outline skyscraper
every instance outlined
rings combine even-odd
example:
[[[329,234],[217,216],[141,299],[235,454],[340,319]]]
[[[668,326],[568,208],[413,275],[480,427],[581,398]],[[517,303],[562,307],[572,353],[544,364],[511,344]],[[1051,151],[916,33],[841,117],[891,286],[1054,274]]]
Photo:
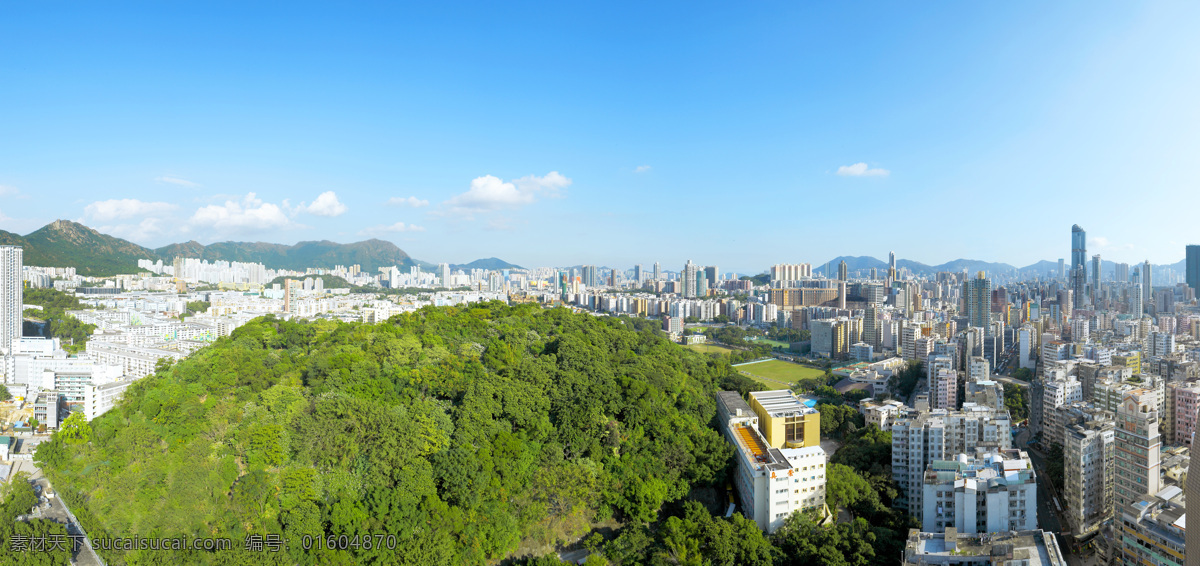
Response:
[[[636,264],[634,267],[634,279],[637,285],[641,285],[644,281],[644,277],[642,264]]]
[[[683,268],[683,286],[682,293],[685,298],[695,298],[697,295],[698,287],[697,283],[698,275],[698,267],[689,259]]]
[[[588,287],[595,287],[598,285],[596,269],[596,265],[584,265],[582,268],[582,283]]]
[[[709,266],[704,268],[704,274],[707,281],[707,288],[711,289],[715,289],[717,285],[718,271],[718,266]]]
[[[441,287],[450,288],[450,268],[448,263],[441,263],[438,267],[438,272]]]
[[[1185,283],[1200,295],[1200,245],[1186,245]]]
[[[843,260],[839,263],[838,270],[838,280],[843,281],[848,281],[848,267],[845,261]]]
[[[659,262],[655,262],[653,266],[653,278],[656,282],[662,280],[662,274],[661,267]]]
[[[896,279],[897,276],[895,255],[894,251],[889,251],[889,261],[888,278],[892,280]]]
[[[1097,254],[1092,257],[1092,285],[1091,294],[1093,306],[1097,305],[1100,299],[1100,288],[1102,259],[1101,261],[1101,255]]]
[[[1065,280],[1065,263],[1063,258],[1058,258],[1058,280]]]
[[[965,305],[965,314],[968,320],[968,327],[982,327],[985,332],[991,332],[990,317],[991,295],[991,283],[984,271],[979,271],[976,278],[967,280],[964,285],[963,297]]]
[[[1072,225],[1072,258],[1071,287],[1074,292],[1074,308],[1082,310],[1084,303],[1086,280],[1086,233],[1079,225]]]
[[[1139,269],[1134,269],[1132,277],[1132,281],[1129,300],[1129,312],[1135,317],[1141,317],[1144,309],[1141,278]]]
[[[1153,286],[1152,269],[1151,265],[1148,259],[1143,263],[1143,303],[1147,305],[1152,304],[1152,290]]]
[[[16,246],[0,246],[0,353],[10,353],[13,340],[21,336],[23,321],[22,315],[23,293],[22,267],[23,263],[23,248]]]

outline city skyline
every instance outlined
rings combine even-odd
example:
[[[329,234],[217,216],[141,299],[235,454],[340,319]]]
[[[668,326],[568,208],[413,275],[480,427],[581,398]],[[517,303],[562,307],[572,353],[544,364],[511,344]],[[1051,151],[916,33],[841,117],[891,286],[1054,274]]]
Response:
[[[0,153],[0,229],[25,234],[56,218],[70,218],[149,247],[178,242],[388,239],[418,257],[462,261],[493,256],[524,265],[556,265],[589,252],[589,264],[683,263],[690,258],[748,272],[777,262],[866,255],[882,258],[890,248],[931,264],[963,257],[1021,265],[1066,257],[1059,226],[1075,221],[1089,230],[1088,252],[1124,263],[1174,263],[1200,235],[1188,224],[1129,222],[1167,207],[1185,209],[1200,205],[1186,158],[1200,149],[1200,115],[1184,111],[1199,92],[1195,37],[1186,28],[1200,9],[1192,5],[1116,6],[957,6],[924,12],[882,4],[857,7],[785,7],[695,12],[674,6],[627,8],[483,8],[464,20],[445,12],[368,8],[331,14],[298,4],[284,19],[287,32],[266,31],[278,13],[249,6],[227,19],[218,8],[159,7],[142,11],[82,7],[66,15],[34,5],[13,7],[0,37],[0,71],[24,88],[0,92],[0,104],[14,109]],[[885,249],[870,227],[922,217],[938,229],[893,230]],[[992,196],[997,220],[985,229],[963,204]],[[697,253],[687,233],[729,227]],[[839,208],[851,206],[865,229],[847,230]],[[543,33],[496,33],[511,28]]]

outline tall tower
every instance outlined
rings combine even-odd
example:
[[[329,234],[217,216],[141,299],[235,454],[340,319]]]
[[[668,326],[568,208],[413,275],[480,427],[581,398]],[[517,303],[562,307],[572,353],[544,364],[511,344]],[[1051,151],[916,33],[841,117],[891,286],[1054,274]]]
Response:
[[[1153,285],[1151,264],[1147,258],[1143,265],[1143,304],[1149,305],[1152,301]]]
[[[848,266],[844,260],[839,263],[838,270],[838,280],[843,281],[848,281]]]
[[[22,277],[23,255],[23,248],[16,246],[0,246],[0,353],[10,353],[13,340],[21,336],[23,323],[22,313],[23,297],[23,282]]]
[[[1141,318],[1144,308],[1141,278],[1139,269],[1135,268],[1132,275],[1132,281],[1130,293],[1129,308],[1130,312],[1134,317]]]
[[[656,281],[662,280],[662,275],[661,266],[659,262],[655,262],[653,265],[653,279]]]
[[[450,288],[450,268],[448,263],[440,263],[438,267],[439,278],[441,287]]]
[[[991,333],[990,315],[991,299],[991,283],[984,271],[979,271],[975,279],[970,279],[965,282],[963,295],[965,303],[965,311],[969,327],[980,327],[986,332]]]
[[[1063,258],[1058,258],[1058,280],[1061,281],[1066,280],[1065,263]]]
[[[641,285],[644,281],[644,276],[642,264],[636,264],[634,267],[634,280],[637,285]]]
[[[683,296],[686,298],[695,298],[697,295],[697,266],[689,259],[683,268]]]
[[[888,280],[895,280],[897,276],[895,255],[894,251],[889,251],[889,259]]]
[[[1092,303],[1095,307],[1099,302],[1101,294],[1100,293],[1101,269],[1102,263],[1101,256],[1097,254],[1092,257]]]
[[[1195,293],[1200,294],[1200,245],[1186,245],[1185,279],[1187,286],[1191,287]]]
[[[1072,225],[1072,258],[1071,287],[1074,292],[1074,308],[1082,310],[1084,303],[1086,280],[1086,233],[1079,225]]]

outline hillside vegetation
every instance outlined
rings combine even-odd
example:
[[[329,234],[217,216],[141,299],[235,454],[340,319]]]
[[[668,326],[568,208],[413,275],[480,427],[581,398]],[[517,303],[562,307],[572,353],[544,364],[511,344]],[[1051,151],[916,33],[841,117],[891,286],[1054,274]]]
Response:
[[[753,387],[731,371],[723,357],[700,355],[668,342],[653,322],[572,314],[565,310],[493,303],[468,309],[429,308],[376,325],[258,319],[185,360],[129,387],[123,403],[68,439],[61,433],[40,448],[36,457],[92,536],[229,537],[235,542],[233,551],[102,551],[109,564],[482,564],[575,539],[606,519],[637,527],[657,521],[662,504],[683,499],[694,486],[724,483],[732,449],[710,425],[716,390]],[[701,517],[689,506],[686,522],[735,547],[766,540],[747,523]],[[289,542],[280,553],[243,551],[242,542],[248,534],[284,536]],[[760,553],[769,564],[772,549],[756,547],[726,553],[735,564]],[[339,550],[314,541],[332,536],[357,545]]]

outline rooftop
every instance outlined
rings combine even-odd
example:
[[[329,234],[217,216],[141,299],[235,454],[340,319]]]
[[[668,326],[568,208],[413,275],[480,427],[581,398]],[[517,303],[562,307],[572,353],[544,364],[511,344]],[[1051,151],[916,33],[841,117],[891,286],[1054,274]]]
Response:
[[[775,418],[782,417],[816,413],[817,411],[805,403],[789,390],[773,390],[767,391],[750,392],[750,397],[759,403],[770,416]]]
[[[1061,553],[1055,535],[1039,530],[983,534],[959,534],[955,528],[947,528],[945,533],[930,533],[911,528],[905,550],[905,564],[959,564],[969,561],[973,557],[978,557],[980,562],[1004,563],[1008,560],[1027,560],[1028,566],[1065,566],[1066,562]]]

